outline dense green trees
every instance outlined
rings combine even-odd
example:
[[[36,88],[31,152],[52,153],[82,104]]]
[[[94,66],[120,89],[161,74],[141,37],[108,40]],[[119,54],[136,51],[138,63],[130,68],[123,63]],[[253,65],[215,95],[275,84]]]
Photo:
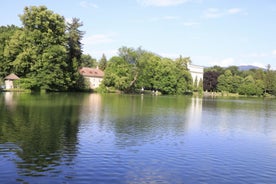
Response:
[[[249,95],[254,95],[261,96],[264,92],[264,85],[263,81],[259,80],[255,80],[252,75],[248,75],[248,76],[244,78],[241,84],[238,89],[239,94],[246,95],[251,96]]]
[[[270,69],[270,65],[268,65],[267,69],[253,69],[241,71],[235,66],[231,66],[226,68],[222,68],[217,66],[205,69],[204,76],[204,91],[215,91],[224,92],[237,93],[241,95],[254,96],[260,96],[269,94],[274,96],[276,93],[276,72]],[[213,82],[217,80],[217,82]]]
[[[6,48],[10,51],[6,54],[8,58],[15,58],[11,59],[14,72],[20,75],[24,79],[20,82],[23,82],[22,86],[26,87],[33,90],[38,90],[42,89],[51,91],[62,90],[67,90],[68,85],[70,82],[70,78],[69,73],[65,72],[68,65],[66,61],[66,37],[65,32],[66,28],[65,21],[63,17],[50,11],[44,6],[37,7],[33,6],[24,8],[24,14],[20,16],[23,26],[22,30],[16,32],[11,39],[10,45]]]
[[[109,60],[107,67],[105,70],[104,85],[107,87],[115,87],[115,88],[125,92],[133,92],[138,89],[144,89],[152,91],[152,90],[161,92],[163,94],[184,94],[192,91],[192,79],[190,74],[187,68],[187,64],[186,62],[190,59],[184,58],[180,58],[175,61],[167,58],[163,58],[157,55],[139,48],[137,49],[123,47],[119,49],[119,56],[113,57]]]
[[[230,70],[226,70],[224,74],[220,75],[218,78],[218,82],[217,89],[220,91],[226,91],[232,93],[237,93],[238,91],[239,86],[241,85],[242,79],[240,76],[235,75],[234,76]]]
[[[49,10],[44,6],[31,6],[25,8],[23,14],[19,16],[23,26],[21,29],[14,26],[1,27],[0,31],[4,32],[0,38],[5,44],[2,45],[0,49],[0,76],[2,78],[12,72],[16,73],[21,78],[19,86],[33,90],[60,91],[81,89],[84,83],[82,78],[78,72],[78,69],[81,65],[81,55],[82,57],[81,40],[84,33],[78,29],[82,24],[78,19],[74,18],[71,23],[66,24],[64,17]]]
[[[5,49],[9,43],[11,38],[16,31],[20,29],[19,27],[13,25],[11,26],[1,26],[0,29],[0,64],[0,79],[1,77],[1,76],[5,76],[9,74],[10,68],[12,67],[10,61],[5,56]],[[7,53],[7,50],[6,51]]]

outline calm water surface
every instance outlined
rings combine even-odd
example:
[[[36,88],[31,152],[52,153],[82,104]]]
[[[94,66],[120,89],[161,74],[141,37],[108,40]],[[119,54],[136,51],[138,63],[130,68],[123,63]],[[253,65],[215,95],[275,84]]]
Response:
[[[51,94],[40,94],[0,93],[0,183],[115,183],[130,184],[153,183],[177,183],[181,184],[208,183],[276,183],[276,99],[226,99],[196,98],[180,96],[147,96],[83,94],[69,94],[65,93]]]

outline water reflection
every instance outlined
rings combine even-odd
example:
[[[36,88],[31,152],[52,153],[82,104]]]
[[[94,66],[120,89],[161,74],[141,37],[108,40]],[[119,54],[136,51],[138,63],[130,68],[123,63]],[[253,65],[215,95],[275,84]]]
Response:
[[[187,115],[189,118],[189,129],[196,129],[200,128],[202,119],[201,120],[202,114],[202,98],[192,98],[191,100],[191,104],[188,110],[187,111],[186,117]]]
[[[16,163],[18,175],[23,176],[33,176],[48,175],[49,173],[56,174],[62,171],[57,169],[66,155],[67,163],[69,160],[73,161],[73,156],[76,155],[76,150],[78,126],[79,105],[74,103],[73,99],[66,95],[62,96],[58,95],[41,95],[23,94],[19,95],[5,94],[5,106],[0,107],[0,150],[1,156],[3,153],[12,158],[4,161],[4,165],[10,160]],[[18,156],[16,157],[12,156],[12,151]],[[13,108],[8,108],[12,106]]]
[[[9,110],[13,110],[16,106],[16,100],[14,100],[14,96],[18,95],[16,94],[18,93],[10,92],[5,92],[3,96],[4,96],[4,102],[7,108],[9,108]]]
[[[133,96],[129,102],[123,97],[112,103],[107,103],[108,108],[113,109],[109,111],[114,113],[112,117],[112,121],[114,125],[114,130],[116,145],[123,148],[131,146],[143,145],[144,144],[155,141],[160,140],[164,137],[169,133],[176,134],[180,134],[184,131],[188,123],[187,118],[188,117],[183,115],[186,111],[190,104],[190,100],[184,98],[180,98],[172,97],[171,99],[159,97],[145,96],[146,100],[141,100],[139,96]],[[116,108],[120,105],[120,109]]]
[[[168,132],[173,135],[182,134],[188,129],[197,129],[201,123],[202,99],[198,98],[189,98],[181,96],[167,97],[163,97],[136,95],[108,95],[90,94],[85,97],[81,111],[81,127],[82,133],[89,134],[93,134],[93,138],[96,139],[95,137],[103,132],[109,132],[109,140],[114,139],[116,146],[123,148],[140,145],[153,141],[159,140],[167,136]]]
[[[0,94],[0,183],[9,181],[14,184],[16,178],[17,182],[44,183],[184,183],[272,183],[275,179],[275,156],[276,146],[275,142],[276,126],[275,121],[276,106],[275,101],[267,101],[247,99],[205,99],[180,96],[151,96],[110,94],[106,95],[92,94],[46,94],[42,95],[28,94],[14,95],[11,99],[15,102],[12,108],[8,108],[4,95]]]
[[[111,180],[115,183],[121,183],[115,179],[120,179],[122,183],[149,183],[153,181],[169,181],[176,178],[173,173],[167,172],[166,169],[171,166],[178,163],[178,154],[172,150],[180,150],[184,143],[183,137],[189,128],[195,125],[188,125],[200,120],[201,100],[184,97],[164,97],[132,95],[103,95],[91,94],[84,98],[84,105],[81,112],[80,134],[79,141],[81,148],[79,151],[83,153],[78,159],[88,161],[93,164],[93,168],[86,166],[85,163],[79,162],[78,167],[85,168],[93,173],[98,173],[102,170],[110,173],[101,181],[107,183]],[[121,177],[113,179],[113,175]],[[116,169],[112,167],[116,164]],[[95,167],[99,171],[94,171]],[[92,174],[91,179],[95,176]],[[181,176],[178,180],[181,181]]]
[[[237,132],[237,130],[241,131],[245,133],[247,132],[254,133],[260,132],[264,134],[270,134],[276,131],[276,124],[272,122],[276,116],[276,105],[273,101],[269,100],[257,99],[215,99],[205,98],[203,101],[203,106],[204,110],[202,114],[203,118],[203,129],[207,127],[213,128],[222,132],[228,133],[232,131]]]

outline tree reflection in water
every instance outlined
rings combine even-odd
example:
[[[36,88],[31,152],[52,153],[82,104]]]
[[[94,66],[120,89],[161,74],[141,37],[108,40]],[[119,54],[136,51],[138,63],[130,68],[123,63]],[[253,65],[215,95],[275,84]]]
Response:
[[[70,163],[76,154],[77,150],[77,136],[79,120],[79,111],[83,96],[80,95],[77,99],[75,94],[73,99],[68,93],[63,95],[51,94],[25,94],[7,93],[0,97],[5,99],[5,104],[1,105],[0,112],[0,141],[1,149],[3,150],[11,145],[10,143],[14,143],[13,150],[18,157],[13,159],[16,163],[18,170],[18,174],[22,176],[30,176],[48,175],[49,173],[57,173],[62,172],[57,170],[62,162]],[[11,104],[13,105],[11,109]]]

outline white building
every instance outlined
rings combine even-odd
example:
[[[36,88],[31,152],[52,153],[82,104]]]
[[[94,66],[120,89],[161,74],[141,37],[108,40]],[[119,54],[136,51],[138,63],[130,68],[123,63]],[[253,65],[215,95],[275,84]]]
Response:
[[[197,86],[199,83],[201,79],[203,81],[204,66],[194,65],[190,63],[189,62],[187,66],[191,74],[193,80],[193,84],[197,79]]]
[[[91,89],[94,89],[99,87],[102,81],[104,76],[104,72],[97,67],[98,68],[94,68],[82,67],[79,71],[82,76],[83,74],[83,76],[89,83]]]

